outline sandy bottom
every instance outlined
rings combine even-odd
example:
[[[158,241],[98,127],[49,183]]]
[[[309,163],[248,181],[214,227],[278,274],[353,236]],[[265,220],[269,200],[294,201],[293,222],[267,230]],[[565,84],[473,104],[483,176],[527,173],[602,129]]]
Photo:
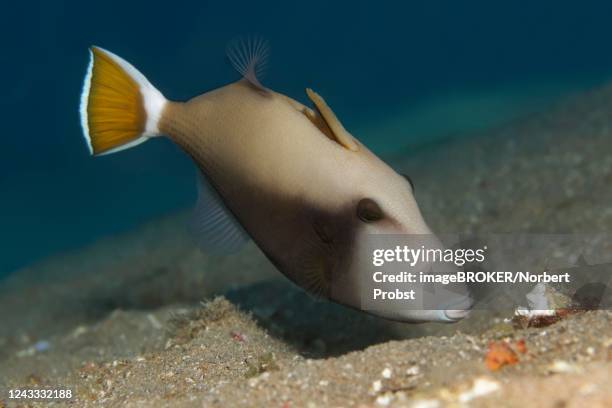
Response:
[[[252,245],[232,258],[208,258],[195,248],[185,229],[186,214],[177,214],[147,225],[131,233],[102,241],[75,253],[63,255],[14,273],[0,287],[0,406],[48,405],[44,402],[9,400],[8,388],[70,388],[75,396],[71,401],[55,401],[57,406],[264,406],[268,407],[363,406],[519,406],[523,407],[612,406],[612,311],[593,311],[574,314],[545,328],[517,328],[503,320],[511,315],[478,312],[456,325],[403,325],[379,319],[310,297],[287,282]],[[471,138],[433,146],[390,159],[394,166],[414,178],[417,199],[434,232],[612,232],[612,86],[589,93],[524,120]],[[494,371],[484,363],[491,343],[507,345],[514,362]]]

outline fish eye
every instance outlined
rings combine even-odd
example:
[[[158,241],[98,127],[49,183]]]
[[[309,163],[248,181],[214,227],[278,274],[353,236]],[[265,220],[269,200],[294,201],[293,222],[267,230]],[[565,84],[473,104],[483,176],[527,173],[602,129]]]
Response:
[[[411,187],[413,193],[415,191],[414,184],[412,180],[409,176],[405,174],[401,174],[409,183]]]
[[[382,210],[378,204],[373,200],[369,198],[365,198],[360,200],[357,206],[357,215],[359,219],[363,221],[368,223],[377,221],[383,219],[383,214]]]

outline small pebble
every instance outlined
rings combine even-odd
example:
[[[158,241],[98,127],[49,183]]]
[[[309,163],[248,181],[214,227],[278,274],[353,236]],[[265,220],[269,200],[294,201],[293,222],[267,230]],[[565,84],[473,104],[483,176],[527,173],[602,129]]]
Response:
[[[415,376],[420,374],[420,370],[419,366],[415,365],[410,367],[406,370],[406,375],[411,376]]]
[[[391,378],[392,374],[392,370],[388,367],[384,369],[381,374],[383,378],[387,379]]]
[[[475,379],[473,383],[472,388],[464,392],[459,395],[459,402],[463,403],[467,403],[473,399],[478,398],[499,390],[500,386],[498,382],[488,378],[484,377],[480,377]]]
[[[579,367],[562,360],[556,360],[548,366],[548,371],[555,374],[566,373],[575,373],[580,371]]]
[[[376,404],[380,405],[381,406],[385,406],[389,405],[392,399],[392,395],[390,393],[386,393],[386,394],[379,396],[376,399]]]
[[[415,400],[410,407],[413,408],[436,408],[440,407],[440,403],[438,400],[434,399],[423,399],[421,400]]]

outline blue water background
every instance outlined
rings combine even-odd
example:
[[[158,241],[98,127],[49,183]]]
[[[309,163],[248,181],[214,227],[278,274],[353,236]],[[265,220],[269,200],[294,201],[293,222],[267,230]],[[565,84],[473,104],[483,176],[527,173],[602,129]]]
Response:
[[[273,57],[264,84],[304,101],[303,88],[312,87],[324,96],[348,128],[381,155],[401,151],[407,146],[426,142],[474,128],[485,127],[612,77],[612,2],[541,1],[514,1],[417,1],[395,2],[351,1],[206,2],[52,1],[5,2],[0,13],[2,50],[0,54],[2,130],[0,140],[0,276],[55,253],[79,247],[189,205],[194,200],[194,171],[188,159],[167,140],[155,140],[120,154],[91,159],[82,140],[77,111],[82,82],[88,58],[87,47],[94,43],[114,51],[138,67],[168,98],[182,100],[238,79],[223,56],[226,43],[232,38],[253,32],[269,39]],[[405,130],[398,134],[376,132],[377,124],[405,117]]]

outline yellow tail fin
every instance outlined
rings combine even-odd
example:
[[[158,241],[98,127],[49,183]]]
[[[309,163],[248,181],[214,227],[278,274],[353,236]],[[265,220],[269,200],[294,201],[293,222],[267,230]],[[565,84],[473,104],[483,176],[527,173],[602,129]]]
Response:
[[[116,55],[99,47],[91,47],[91,58],[82,92],[80,112],[83,131],[91,154],[95,155],[112,153],[132,147],[145,141],[150,137],[159,135],[157,124],[166,101],[162,94],[150,84],[144,76],[129,63]]]

